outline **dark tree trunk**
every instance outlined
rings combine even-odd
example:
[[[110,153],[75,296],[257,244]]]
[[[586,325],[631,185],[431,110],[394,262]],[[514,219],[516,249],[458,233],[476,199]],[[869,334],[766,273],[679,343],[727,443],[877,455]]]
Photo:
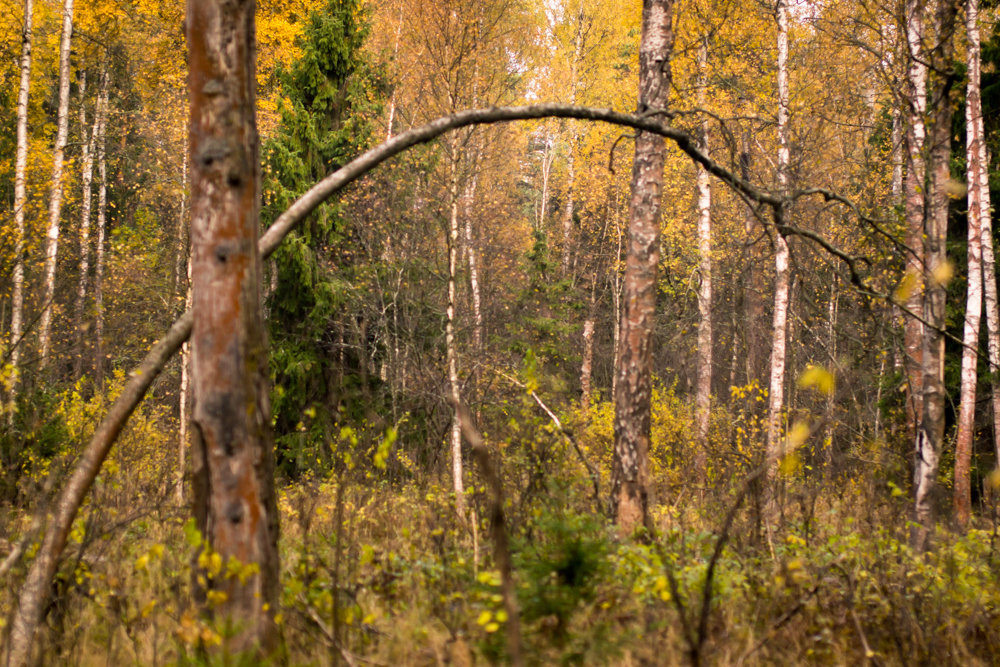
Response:
[[[623,310],[615,398],[615,458],[611,499],[617,522],[622,532],[628,533],[648,521],[648,453],[650,436],[651,364],[651,342],[656,295],[656,277],[660,254],[660,213],[665,147],[663,137],[641,131],[636,140],[631,186],[632,190]],[[666,109],[671,81],[670,56],[673,44],[672,18],[674,0],[644,0],[640,56],[638,113]]]
[[[273,619],[278,601],[278,524],[273,483],[273,458],[266,373],[267,356],[260,297],[260,255],[257,249],[259,201],[258,141],[255,120],[255,2],[251,0],[189,0],[187,8],[187,38],[189,49],[192,293],[194,322],[192,336],[193,450],[194,512],[207,546],[222,557],[223,571],[209,581],[208,587],[224,594],[224,601],[215,607],[218,614],[235,631],[227,649],[239,651],[270,648],[275,635]],[[248,567],[248,577],[226,576],[226,565],[234,561]]]

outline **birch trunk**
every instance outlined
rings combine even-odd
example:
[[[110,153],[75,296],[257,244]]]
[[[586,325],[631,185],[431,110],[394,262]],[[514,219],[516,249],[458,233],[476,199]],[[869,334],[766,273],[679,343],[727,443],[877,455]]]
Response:
[[[79,278],[78,283],[74,322],[77,339],[77,350],[74,372],[76,380],[82,376],[85,344],[84,339],[84,316],[90,265],[90,233],[93,171],[93,154],[98,132],[98,111],[96,107],[90,141],[82,141],[81,189],[80,256]],[[86,134],[87,125],[85,103],[86,81],[86,72],[82,72],[80,82],[80,133],[82,139]]]
[[[978,0],[966,0],[966,32],[968,37],[966,115],[968,211],[968,281],[966,311],[964,325],[960,399],[956,445],[954,479],[954,508],[956,521],[963,528],[967,527],[971,511],[971,494],[970,471],[974,440],[979,339],[983,298],[983,277],[982,256],[983,245],[982,226],[984,214],[989,215],[988,204],[984,207],[981,200],[984,194],[982,184],[985,180],[987,187],[985,194],[988,198],[988,175],[985,162],[981,158],[985,155],[980,87],[981,71],[980,38],[978,24]]]
[[[767,429],[767,457],[770,462],[775,462],[780,455],[781,419],[783,408],[786,354],[788,307],[790,286],[789,275],[789,248],[783,234],[777,229],[775,235],[775,288]],[[777,51],[778,119],[777,127],[779,144],[777,166],[779,190],[786,196],[789,190],[788,168],[790,159],[788,133],[789,101],[788,74],[788,10],[786,0],[778,0],[776,14],[778,26]],[[784,224],[788,211],[787,204],[782,204],[779,216]]]
[[[972,108],[975,130],[980,140],[977,146],[980,169],[978,182],[975,187],[979,190],[980,224],[985,308],[986,314],[989,363],[991,377],[1000,372],[1000,313],[998,307],[997,282],[992,227],[992,217],[989,184],[989,159],[985,140],[984,123],[981,104],[981,89],[977,86],[977,94],[974,99],[970,96],[966,103],[970,106],[977,105]],[[993,426],[996,460],[1000,463],[1000,384],[994,379],[991,383],[991,400],[993,411]],[[970,31],[975,26],[975,43],[981,71],[981,55],[978,26],[978,22],[971,20],[968,25]],[[970,32],[969,38],[971,51],[974,34]],[[978,14],[978,6],[974,14]],[[970,82],[972,76],[970,69]]]
[[[51,342],[52,313],[54,306],[56,265],[63,194],[63,181],[64,155],[68,132],[71,42],[73,22],[73,0],[64,0],[62,18],[62,28],[60,44],[60,71],[57,119],[57,132],[53,154],[53,167],[49,206],[49,221],[45,245],[44,290],[40,323],[39,345],[40,349],[40,364],[43,369],[48,365]]]
[[[907,168],[904,183],[904,210],[906,222],[906,243],[908,247],[906,258],[905,305],[914,316],[904,319],[904,364],[907,380],[907,392],[906,411],[909,434],[912,440],[917,437],[917,425],[922,413],[923,379],[921,370],[923,325],[918,318],[923,318],[923,290],[924,251],[923,242],[925,209],[926,173],[924,161],[927,72],[922,44],[923,32],[923,7],[920,0],[908,0],[906,11],[909,63],[907,75],[908,120],[907,125]]]
[[[277,636],[274,620],[279,605],[278,520],[273,474],[273,456],[268,399],[267,354],[260,295],[261,257],[258,247],[260,184],[258,143],[255,114],[254,0],[188,0],[186,34],[189,51],[192,309],[193,315],[191,374],[193,398],[193,486],[195,519],[208,544],[227,564],[231,560],[256,569],[246,577],[218,577],[208,585],[226,596],[213,612],[236,632],[226,638],[228,652],[268,652],[274,647]]]
[[[703,479],[706,471],[711,404],[711,386],[713,370],[712,347],[713,338],[712,325],[712,235],[710,174],[701,166],[697,165],[699,265],[700,281],[698,296],[699,317],[698,328],[698,361],[696,399],[698,451],[696,457],[696,467]],[[704,108],[706,103],[707,37],[701,43],[698,61],[699,76],[698,85],[698,106]],[[701,147],[704,154],[709,154],[709,124],[707,117],[702,120],[702,136]]]
[[[944,337],[941,330],[945,323],[946,285],[950,272],[946,252],[946,243],[949,199],[947,192],[950,175],[950,147],[952,116],[950,94],[951,80],[947,73],[952,66],[953,40],[957,8],[955,0],[942,0],[938,3],[936,20],[937,28],[936,43],[931,60],[937,73],[933,88],[933,110],[929,157],[930,185],[924,239],[925,243],[924,316],[929,325],[924,327],[922,346],[923,406],[915,446],[915,517],[918,526],[913,535],[913,545],[919,551],[925,550],[934,524],[933,493],[935,489],[944,437]]]
[[[17,107],[15,175],[14,192],[14,219],[16,232],[14,265],[12,278],[11,357],[12,372],[11,387],[12,396],[16,396],[20,375],[20,362],[23,333],[24,248],[25,242],[25,208],[27,203],[26,186],[26,174],[28,150],[28,101],[30,86],[33,32],[33,0],[24,0],[24,19],[22,31],[22,47],[20,65],[20,78]]]
[[[473,232],[472,219],[474,212],[474,205],[478,179],[478,175],[474,173],[471,178],[465,190],[463,211],[465,240],[467,249],[467,260],[469,268],[470,287],[473,315],[473,344],[478,356],[483,350],[483,322],[481,302],[481,294],[479,278],[478,253]],[[474,165],[478,160],[478,152],[473,160]]]
[[[105,264],[105,254],[107,202],[106,130],[108,111],[108,74],[106,70],[102,73],[102,81],[98,101],[98,134],[96,144],[99,182],[96,227],[95,260],[94,292],[95,324],[94,340],[95,350],[95,382],[99,389],[103,387],[104,371],[103,333],[104,329],[103,294],[103,283]]]
[[[562,270],[564,276],[568,276],[571,268],[573,245],[574,192],[575,184],[575,149],[578,138],[575,125],[571,123],[569,128],[570,132],[568,144],[567,167],[567,182],[566,199],[562,223],[563,229]],[[581,8],[577,16],[577,28],[574,40],[574,52],[572,57],[570,79],[570,103],[575,105],[577,99],[578,77],[578,65],[581,57],[583,33],[583,13]]]
[[[619,528],[626,535],[639,526],[648,524],[648,457],[651,417],[651,336],[655,311],[656,276],[660,253],[660,210],[665,152],[663,138],[647,132],[640,132],[636,140],[631,183],[631,201],[619,362],[616,369],[618,376],[615,399],[615,456],[612,485],[612,503]],[[644,0],[639,59],[639,113],[667,108],[671,78],[670,57],[674,37],[672,28],[673,0]]]
[[[457,514],[464,520],[466,510],[463,477],[463,466],[461,446],[461,426],[459,408],[461,402],[457,355],[457,345],[455,335],[455,325],[457,294],[456,282],[458,245],[459,239],[457,165],[453,159],[452,166],[450,189],[451,204],[447,239],[448,263],[448,295],[446,329],[445,334],[449,384],[454,413],[453,418],[450,443],[453,485]]]

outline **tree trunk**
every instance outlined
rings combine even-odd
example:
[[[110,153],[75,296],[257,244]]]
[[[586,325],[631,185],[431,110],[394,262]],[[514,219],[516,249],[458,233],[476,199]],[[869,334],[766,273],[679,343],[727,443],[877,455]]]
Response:
[[[980,139],[977,145],[979,169],[979,179],[975,186],[979,191],[980,225],[985,307],[987,324],[987,336],[990,372],[992,376],[1000,371],[1000,313],[998,313],[998,303],[996,269],[993,242],[991,206],[989,186],[989,159],[986,145],[979,82],[977,77],[977,94],[974,99],[970,94],[967,103],[971,108],[976,133]],[[997,460],[1000,463],[1000,383],[993,381],[991,387],[993,413],[994,441]],[[981,55],[978,26],[978,22],[973,19],[967,19],[970,32],[970,52],[972,47],[973,37],[971,30],[975,27],[975,41],[979,67],[981,71]],[[972,80],[971,65],[970,67],[970,86]],[[978,17],[978,6],[974,12]],[[973,5],[973,0],[969,0],[969,5]]]
[[[612,501],[618,526],[623,533],[630,533],[640,525],[648,525],[648,457],[651,413],[651,343],[656,297],[656,277],[660,254],[660,211],[665,153],[664,139],[647,132],[640,132],[636,140],[631,185],[632,190],[626,267],[624,309],[621,320],[621,337],[615,403],[615,456],[612,487]],[[666,109],[671,81],[670,56],[673,44],[673,0],[644,0],[639,59],[639,90],[638,113]]]
[[[98,388],[103,388],[105,362],[103,347],[104,316],[103,307],[103,283],[105,263],[105,247],[107,223],[107,175],[106,152],[106,132],[108,109],[108,74],[106,70],[102,74],[102,81],[98,101],[98,134],[96,142],[99,181],[96,229],[94,289],[95,327],[94,333],[95,359],[95,383]]]
[[[224,564],[236,561],[248,570],[247,577],[209,576],[208,587],[225,594],[215,611],[234,632],[227,640],[228,651],[269,651],[276,641],[274,618],[279,600],[278,531],[267,379],[267,354],[260,295],[261,260],[258,245],[260,182],[255,107],[255,2],[251,0],[188,0],[186,28],[189,48],[192,310],[194,318],[191,361],[194,495],[194,514],[209,548],[220,555]]]
[[[57,132],[53,154],[53,166],[49,208],[49,223],[45,245],[44,292],[40,325],[40,364],[43,369],[47,366],[50,352],[52,313],[54,307],[56,263],[63,192],[63,181],[64,155],[68,132],[71,42],[73,23],[73,0],[64,0],[60,46],[60,71],[57,119]]]
[[[563,229],[562,272],[564,277],[568,277],[571,269],[574,237],[573,230],[574,206],[575,171],[575,155],[576,145],[578,138],[575,124],[570,123],[567,160],[567,179],[566,198],[562,225]],[[583,34],[583,10],[582,5],[577,16],[577,28],[574,38],[574,52],[572,57],[570,77],[570,104],[576,104],[578,83],[578,65],[581,58]]]
[[[912,442],[917,436],[917,424],[922,413],[923,379],[921,370],[923,325],[919,318],[923,318],[924,222],[925,211],[926,173],[924,159],[927,70],[924,51],[921,44],[923,35],[923,7],[920,0],[908,0],[906,11],[909,63],[907,77],[907,102],[909,112],[907,126],[907,167],[904,185],[907,253],[904,302],[907,308],[914,316],[904,319],[904,365],[907,381],[906,404],[907,428]]]
[[[465,241],[466,243],[473,316],[473,346],[478,356],[483,352],[483,322],[481,302],[481,294],[479,278],[478,251],[476,246],[472,223],[473,212],[478,179],[478,175],[474,172],[464,192],[464,204],[463,209]],[[471,164],[475,165],[478,161],[478,151],[476,151]]]
[[[28,149],[28,103],[32,56],[33,0],[24,0],[24,20],[22,34],[22,48],[20,64],[20,78],[17,107],[15,175],[14,192],[14,217],[16,233],[14,265],[12,279],[11,355],[12,370],[11,387],[12,396],[16,396],[20,375],[20,362],[23,332],[24,249],[25,241],[25,208],[27,203],[26,186],[26,176]]]
[[[933,497],[944,439],[944,337],[941,330],[945,323],[946,286],[950,273],[946,252],[946,244],[949,198],[947,192],[950,175],[950,148],[952,113],[950,97],[951,80],[948,73],[952,67],[953,39],[957,8],[955,0],[942,0],[938,3],[936,20],[937,28],[936,45],[931,55],[931,61],[936,73],[933,89],[933,112],[929,156],[930,187],[924,237],[925,244],[924,317],[930,326],[924,326],[922,346],[923,405],[915,446],[915,518],[918,526],[913,535],[913,545],[918,550],[926,550],[934,522]]]
[[[774,237],[775,249],[775,288],[767,429],[767,458],[773,463],[780,456],[781,419],[784,406],[784,393],[788,308],[790,286],[789,269],[789,248],[782,232],[776,228]],[[786,0],[778,0],[776,11],[778,27],[777,52],[778,118],[777,127],[779,144],[777,166],[779,190],[787,196],[789,190],[789,176],[788,172],[790,159],[788,134],[789,106],[788,66],[788,9]],[[782,204],[780,215],[783,224],[788,213],[788,204]]]
[[[584,415],[588,413],[591,400],[592,388],[591,384],[592,380],[592,371],[594,344],[594,335],[595,321],[592,313],[593,309],[592,304],[591,312],[585,320],[583,326],[582,334],[583,344],[583,351],[581,367],[581,410]]]
[[[96,107],[90,141],[83,140],[87,128],[85,102],[86,82],[86,72],[82,72],[80,82],[80,126],[82,161],[81,172],[81,182],[80,263],[74,322],[77,340],[77,350],[74,368],[74,375],[77,380],[82,376],[85,344],[84,318],[90,263],[90,233],[93,169],[93,152],[96,144],[99,126],[98,111]]]
[[[698,296],[699,317],[698,328],[698,362],[696,395],[697,445],[696,464],[698,473],[703,479],[706,472],[711,403],[711,387],[713,370],[712,347],[713,340],[712,323],[712,235],[710,174],[699,164],[697,168],[699,264],[700,282]],[[699,52],[698,65],[699,72],[698,89],[698,106],[704,108],[706,103],[706,79],[708,48],[707,37],[702,40]],[[706,116],[702,122],[702,152],[709,154],[709,124]]]
[[[984,140],[980,88],[981,66],[980,38],[978,24],[978,0],[966,0],[966,31],[968,37],[966,115],[968,208],[968,272],[967,301],[964,325],[960,399],[954,477],[954,507],[956,520],[963,529],[968,525],[971,509],[971,491],[970,474],[975,425],[978,353],[983,296],[982,249],[982,219],[984,210],[980,200],[983,194],[981,183],[987,177],[986,166],[981,159]]]
[[[457,289],[456,281],[458,244],[459,239],[457,165],[453,158],[450,188],[451,205],[447,238],[448,266],[448,296],[446,330],[446,351],[450,392],[454,410],[450,444],[453,485],[457,514],[464,519],[466,511],[463,475],[463,466],[461,446],[461,426],[458,408],[461,401],[455,332]]]

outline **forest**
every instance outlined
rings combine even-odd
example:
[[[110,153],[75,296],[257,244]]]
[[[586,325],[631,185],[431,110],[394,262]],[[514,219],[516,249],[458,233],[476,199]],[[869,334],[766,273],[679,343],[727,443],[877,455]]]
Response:
[[[1000,194],[1000,5],[993,0],[186,0],[0,0],[0,662],[4,665],[534,665],[995,664],[1000,653],[1000,311],[991,202]]]

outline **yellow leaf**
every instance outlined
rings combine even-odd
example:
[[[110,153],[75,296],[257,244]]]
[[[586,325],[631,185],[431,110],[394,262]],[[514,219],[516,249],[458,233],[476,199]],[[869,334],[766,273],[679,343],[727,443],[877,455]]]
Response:
[[[900,283],[895,293],[895,300],[901,303],[907,301],[917,287],[917,275],[911,272],[907,272]]]
[[[932,269],[932,278],[935,283],[940,286],[946,286],[954,276],[954,264],[950,261],[946,259]]]
[[[814,388],[818,391],[827,395],[831,395],[835,388],[835,379],[832,373],[823,367],[810,364],[798,379],[798,383],[801,388]]]

